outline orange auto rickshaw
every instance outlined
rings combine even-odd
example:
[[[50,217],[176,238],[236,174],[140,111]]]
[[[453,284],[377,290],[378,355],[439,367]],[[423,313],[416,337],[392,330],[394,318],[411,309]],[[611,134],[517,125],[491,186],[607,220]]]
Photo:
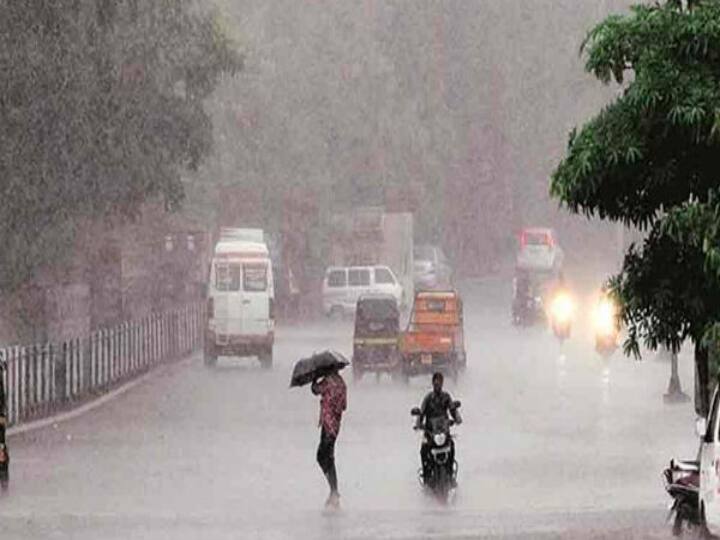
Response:
[[[416,293],[407,330],[400,336],[401,371],[406,380],[411,376],[428,374],[438,371],[449,373],[454,380],[465,369],[467,361],[464,342],[463,321],[463,305],[459,294],[453,290],[447,291],[420,291]]]

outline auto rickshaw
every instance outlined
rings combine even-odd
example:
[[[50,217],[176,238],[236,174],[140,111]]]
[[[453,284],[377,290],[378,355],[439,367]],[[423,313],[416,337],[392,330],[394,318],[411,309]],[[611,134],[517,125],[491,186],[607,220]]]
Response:
[[[400,337],[400,351],[402,359],[402,372],[405,378],[416,375],[428,374],[438,371],[448,372],[454,379],[465,369],[467,360],[464,343],[462,300],[456,291],[421,291],[416,293],[408,329]]]
[[[399,363],[398,341],[399,337],[399,319],[400,315],[396,298],[389,294],[365,294],[358,299],[356,308],[352,364],[353,378],[359,381],[366,372],[375,372],[379,380],[382,373],[396,373]]]
[[[6,393],[4,386],[4,363],[0,359],[0,492],[5,493],[9,487],[9,463],[10,459],[6,441],[7,413]]]

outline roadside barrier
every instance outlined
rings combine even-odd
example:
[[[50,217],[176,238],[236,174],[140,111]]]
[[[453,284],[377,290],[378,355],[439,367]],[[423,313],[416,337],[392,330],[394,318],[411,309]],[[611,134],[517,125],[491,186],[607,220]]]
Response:
[[[204,303],[194,303],[183,308],[153,315],[138,321],[123,323],[113,328],[100,330],[86,337],[68,340],[57,344],[50,343],[0,348],[0,361],[5,369],[1,370],[6,390],[7,420],[9,426],[16,425],[50,416],[58,412],[70,410],[97,397],[145,373],[158,364],[182,358],[201,348],[204,324]]]

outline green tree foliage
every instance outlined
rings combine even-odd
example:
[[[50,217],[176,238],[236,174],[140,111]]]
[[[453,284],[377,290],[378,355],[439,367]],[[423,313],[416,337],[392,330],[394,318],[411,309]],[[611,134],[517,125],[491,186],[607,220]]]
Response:
[[[195,169],[212,146],[212,126],[202,103],[225,73],[234,73],[240,66],[240,59],[230,43],[219,30],[212,15],[202,13],[186,0],[59,0],[52,2],[37,0],[0,0],[0,195],[0,245],[4,246],[0,264],[0,290],[11,290],[28,279],[40,266],[59,259],[66,251],[77,217],[133,216],[147,199],[161,197],[171,209],[183,200],[181,172]]]
[[[641,342],[654,349],[663,344],[676,350],[686,338],[695,343],[697,371],[700,383],[696,407],[699,412],[707,412],[708,386],[707,338],[720,316],[720,265],[717,194],[720,183],[720,1],[704,0],[683,5],[679,0],[656,5],[633,7],[631,14],[611,16],[591,31],[584,46],[587,56],[587,69],[603,82],[626,83],[622,95],[576,133],[571,133],[567,154],[554,173],[550,193],[575,212],[638,226],[648,233],[642,247],[632,246],[626,255],[621,273],[612,280],[612,288],[622,304],[622,315],[629,331],[625,350],[637,354]]]

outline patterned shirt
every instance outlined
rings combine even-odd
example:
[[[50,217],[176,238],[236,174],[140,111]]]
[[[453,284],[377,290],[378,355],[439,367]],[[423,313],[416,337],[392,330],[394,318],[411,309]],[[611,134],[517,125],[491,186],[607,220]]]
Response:
[[[319,426],[330,435],[337,437],[340,427],[342,415],[347,406],[347,394],[345,382],[338,373],[333,373],[317,383],[313,383],[312,388],[313,393],[321,396]]]

